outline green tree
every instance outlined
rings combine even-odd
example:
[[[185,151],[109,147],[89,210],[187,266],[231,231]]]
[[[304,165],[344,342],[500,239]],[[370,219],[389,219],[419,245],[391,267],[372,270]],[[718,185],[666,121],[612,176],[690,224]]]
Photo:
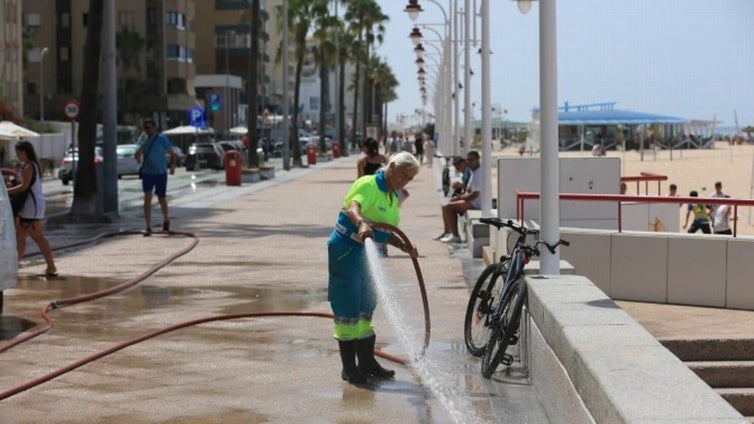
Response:
[[[313,37],[316,43],[313,50],[316,63],[319,69],[320,85],[320,107],[318,131],[320,144],[320,151],[325,152],[326,148],[325,139],[327,123],[326,115],[330,109],[331,111],[329,93],[329,69],[337,64],[337,37],[342,25],[337,17],[330,14],[328,1],[319,1],[314,8],[314,23],[315,29]]]
[[[375,105],[375,111],[373,111],[378,117],[381,127],[381,134],[385,134],[387,130],[386,126],[382,124],[384,119],[383,110],[385,105],[397,99],[395,89],[399,84],[389,65],[379,57],[373,55],[369,65],[369,74],[371,77],[369,81],[369,85],[375,88],[374,93],[374,97],[371,103]]]
[[[355,88],[354,93],[354,105],[359,104],[359,88],[361,81],[360,73],[362,66],[366,65],[370,56],[370,48],[377,42],[382,43],[385,28],[383,24],[389,20],[388,16],[383,13],[379,4],[374,0],[344,0],[348,6],[344,18],[349,24],[349,29],[357,35],[357,45],[363,46],[363,51],[356,52],[355,63],[356,61],[354,81]],[[355,109],[353,120],[353,135],[360,129],[364,135],[367,114],[369,110],[366,103],[366,98],[362,95],[362,124],[359,129],[357,114]],[[363,82],[365,90],[370,75],[366,74]],[[355,141],[352,136],[352,146]]]
[[[248,107],[247,126],[247,138],[249,143],[248,156],[248,163],[251,168],[258,168],[260,164],[258,156],[256,152],[258,145],[258,133],[257,118],[259,111],[258,99],[259,87],[259,62],[260,64],[259,44],[261,21],[261,8],[259,0],[251,0],[251,6],[250,39],[251,37],[248,80],[248,91],[247,96],[249,104]]]
[[[306,61],[309,51],[307,44],[307,36],[312,26],[314,17],[314,12],[319,5],[327,0],[289,0],[288,7],[288,26],[289,32],[293,35],[294,45],[295,75],[293,111],[289,141],[292,147],[292,157],[294,166],[302,166],[301,151],[298,139],[298,128],[301,78],[304,62]],[[282,6],[278,6],[278,27],[282,31],[283,27],[282,22]],[[281,56],[283,47],[281,42],[275,61],[279,61]]]
[[[103,21],[103,0],[89,0],[88,22],[83,56],[82,89],[80,103],[81,103],[78,135],[79,157],[79,163],[75,177],[74,196],[71,211],[71,215],[93,217],[101,213],[98,207],[97,189],[94,165],[94,154],[96,139],[96,127],[98,118],[99,102],[99,84],[92,83],[100,80],[100,68],[101,36]]]
[[[136,123],[140,122],[142,116],[148,115],[150,111],[151,99],[157,88],[149,85],[141,71],[141,63],[147,41],[142,37],[140,33],[131,27],[124,26],[116,34],[116,44],[117,58],[121,66],[122,73],[125,77],[121,80],[118,86],[119,112],[122,116],[121,121]]]
[[[358,47],[355,43],[355,38],[351,32],[344,26],[342,25],[337,29],[341,30],[337,36],[337,49],[338,71],[339,75],[338,82],[338,101],[340,106],[337,111],[338,115],[338,121],[337,138],[341,144],[341,152],[343,156],[349,156],[349,152],[350,148],[346,142],[345,131],[346,116],[345,115],[345,103],[346,79],[345,75],[346,65],[353,57],[353,53]]]

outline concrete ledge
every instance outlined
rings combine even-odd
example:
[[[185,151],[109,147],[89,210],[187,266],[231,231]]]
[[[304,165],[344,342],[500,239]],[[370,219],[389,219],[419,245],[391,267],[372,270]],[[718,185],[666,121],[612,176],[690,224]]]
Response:
[[[531,319],[564,368],[580,397],[596,422],[615,423],[678,423],[685,422],[745,423],[749,422],[718,395],[676,357],[661,345],[645,330],[586,278],[579,276],[528,276],[528,308]],[[544,381],[532,384],[548,384]]]
[[[260,167],[259,171],[261,179],[263,180],[267,180],[275,178],[275,170],[274,166],[268,166],[266,167]]]
[[[242,171],[242,183],[256,183],[261,181],[261,174],[259,169],[250,169]]]

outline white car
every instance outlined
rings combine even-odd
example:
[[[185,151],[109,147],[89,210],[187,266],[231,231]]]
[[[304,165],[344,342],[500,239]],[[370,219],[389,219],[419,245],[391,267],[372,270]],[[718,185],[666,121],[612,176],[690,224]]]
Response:
[[[116,149],[117,163],[117,174],[119,179],[125,175],[138,175],[140,166],[135,159],[134,155],[138,147],[136,144],[128,144],[126,145],[118,145]]]

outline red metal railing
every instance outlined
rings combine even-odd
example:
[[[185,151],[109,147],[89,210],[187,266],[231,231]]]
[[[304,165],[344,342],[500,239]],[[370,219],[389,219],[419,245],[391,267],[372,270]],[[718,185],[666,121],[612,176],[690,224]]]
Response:
[[[620,182],[636,182],[636,194],[640,193],[640,182],[645,182],[645,194],[648,194],[649,190],[649,181],[657,181],[658,185],[658,189],[657,194],[660,195],[661,191],[661,182],[665,181],[669,178],[664,175],[651,173],[647,172],[640,172],[640,176],[624,176],[620,178]]]
[[[618,231],[622,232],[622,206],[623,202],[645,203],[694,204],[716,205],[725,204],[733,206],[733,236],[737,236],[738,206],[754,206],[754,199],[717,198],[653,196],[624,195],[616,194],[596,194],[574,193],[560,193],[559,200],[569,200],[603,202],[616,202],[618,210]],[[517,199],[517,215],[516,219],[523,223],[524,216],[524,201],[528,199],[540,199],[540,193],[536,192],[523,192],[516,189],[515,191]]]

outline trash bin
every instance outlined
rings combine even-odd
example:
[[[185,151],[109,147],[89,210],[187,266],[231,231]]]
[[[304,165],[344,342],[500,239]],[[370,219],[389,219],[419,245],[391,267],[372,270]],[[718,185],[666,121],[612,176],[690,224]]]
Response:
[[[334,140],[332,144],[332,154],[333,158],[339,158],[340,156],[340,145],[339,141],[335,140]]]
[[[310,165],[315,165],[317,161],[317,149],[315,143],[311,143],[307,145],[307,163]]]
[[[226,173],[226,185],[241,185],[242,179],[242,175],[241,171],[242,169],[241,152],[234,150],[230,150],[224,154],[223,162]]]

